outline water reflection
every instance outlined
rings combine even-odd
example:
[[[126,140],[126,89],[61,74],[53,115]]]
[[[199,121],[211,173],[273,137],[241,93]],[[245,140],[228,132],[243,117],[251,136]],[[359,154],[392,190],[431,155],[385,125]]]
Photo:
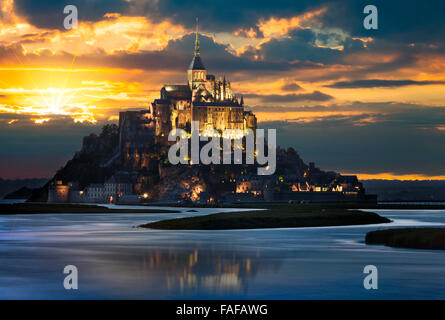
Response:
[[[358,226],[323,228],[207,231],[166,231],[142,229],[133,226],[163,218],[185,216],[187,214],[90,214],[80,215],[64,214],[0,216],[0,299],[6,299],[184,299],[359,299],[445,299],[445,251],[414,250],[364,245],[365,232],[390,226]],[[400,211],[388,210],[377,212],[395,221],[391,226],[425,226],[445,223],[445,211]],[[374,264],[379,266],[379,290],[373,293],[363,289],[363,265]],[[62,269],[69,264],[77,265],[79,272],[79,290],[64,290]],[[16,219],[14,233],[8,232]]]
[[[140,255],[126,258],[118,257],[102,261],[102,265],[107,265],[107,275],[106,280],[112,279],[116,281],[113,285],[120,284],[128,288],[129,281],[134,282],[132,290],[148,293],[151,287],[160,295],[176,295],[186,296],[203,294],[222,295],[233,294],[242,295],[248,288],[249,280],[254,278],[257,274],[267,270],[276,272],[280,268],[281,260],[275,259],[267,259],[258,249],[255,253],[241,251],[228,248],[224,250],[213,248],[209,249],[182,250],[170,249],[166,250],[156,249],[144,252]],[[139,270],[135,268],[134,260],[138,260]],[[113,276],[109,277],[111,272]]]

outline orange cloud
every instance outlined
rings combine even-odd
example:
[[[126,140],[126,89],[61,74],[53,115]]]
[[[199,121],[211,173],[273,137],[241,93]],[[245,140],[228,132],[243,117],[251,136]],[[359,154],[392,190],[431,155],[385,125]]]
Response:
[[[46,122],[50,121],[50,118],[31,118],[32,121],[34,121],[34,123],[38,124],[42,124]]]
[[[314,19],[324,14],[327,10],[327,8],[322,8],[317,10],[304,13],[300,15],[289,18],[277,18],[273,17],[267,20],[260,20],[258,24],[258,28],[263,34],[265,38],[287,35],[291,30],[298,29],[306,28],[315,22]]]
[[[0,1],[3,18],[0,22],[0,43],[9,44],[14,53],[12,60],[0,67],[0,89],[1,101],[0,112],[33,115],[44,117],[51,114],[70,116],[76,121],[93,121],[114,117],[120,109],[147,107],[152,99],[156,98],[163,83],[182,81],[184,75],[165,71],[153,73],[119,68],[76,68],[77,55],[104,56],[114,55],[124,52],[129,53],[163,50],[170,40],[178,39],[192,31],[169,20],[155,22],[143,16],[123,16],[117,13],[107,13],[100,22],[80,22],[78,28],[68,31],[41,29],[33,26],[13,13],[13,0]],[[415,87],[398,88],[394,90],[383,88],[355,89],[323,88],[332,81],[322,79],[347,79],[349,74],[357,75],[369,65],[394,62],[400,57],[400,53],[361,53],[347,54],[342,64],[326,66],[319,64],[293,70],[271,72],[268,76],[254,77],[250,73],[233,72],[236,79],[232,84],[235,92],[256,94],[260,92],[277,95],[285,93],[282,89],[285,84],[297,80],[305,92],[320,91],[335,98],[335,103],[349,103],[359,100],[363,102],[398,101],[413,103],[427,103],[433,105],[443,105],[445,94],[443,86]],[[251,28],[230,33],[219,33],[214,36],[215,41],[231,44],[231,53],[239,55],[272,39],[286,37],[292,30],[310,28],[316,33],[333,32],[341,37],[345,35],[337,30],[323,30],[317,19],[327,12],[325,7],[288,18],[273,18],[258,21],[256,28]],[[417,66],[399,70],[390,74],[391,79],[410,78],[428,80],[445,79],[445,58],[438,56],[419,56]],[[342,116],[361,115],[360,111],[311,113],[294,112],[258,113],[259,119],[275,120],[300,119],[299,121],[315,121],[321,117],[336,115]],[[30,59],[35,55],[42,59],[41,65],[30,65]],[[250,98],[245,100],[247,105],[263,104],[260,99]],[[388,75],[383,71],[374,74],[375,78],[388,79]],[[354,124],[360,126],[376,120],[370,117]],[[364,43],[373,42],[374,38],[353,38]],[[319,46],[341,49],[333,44],[315,44]],[[310,106],[317,102],[303,102],[296,104],[300,106]],[[52,58],[56,53],[59,61]]]

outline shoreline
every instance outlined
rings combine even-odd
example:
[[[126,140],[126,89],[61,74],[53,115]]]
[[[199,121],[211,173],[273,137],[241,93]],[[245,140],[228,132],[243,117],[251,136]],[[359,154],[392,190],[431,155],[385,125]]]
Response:
[[[181,210],[162,209],[122,208],[123,209],[115,208],[110,208],[103,204],[59,204],[37,203],[15,203],[11,204],[3,203],[0,206],[0,215],[14,215],[21,214],[19,215],[40,214],[97,214],[104,213],[102,214],[125,213],[167,213],[181,213]]]
[[[56,203],[34,202],[5,202],[0,204],[0,215],[19,214],[76,213],[80,214],[85,213],[180,213],[182,208],[191,210],[198,209],[219,209],[223,212],[227,209],[234,209],[265,210],[292,207],[298,211],[305,210],[323,209],[328,210],[445,210],[445,205],[394,204],[385,204],[347,203],[309,203],[299,204],[277,203],[250,203],[228,204],[219,206],[213,205],[192,204],[160,203],[152,204],[148,203],[134,204],[122,204],[84,203]]]

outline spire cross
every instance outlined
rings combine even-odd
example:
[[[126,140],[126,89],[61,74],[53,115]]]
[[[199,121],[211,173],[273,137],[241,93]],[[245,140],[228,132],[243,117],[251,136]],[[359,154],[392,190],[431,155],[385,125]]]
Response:
[[[195,56],[199,56],[200,54],[199,50],[199,46],[198,29],[198,18],[196,18],[196,36],[195,43],[194,54]]]

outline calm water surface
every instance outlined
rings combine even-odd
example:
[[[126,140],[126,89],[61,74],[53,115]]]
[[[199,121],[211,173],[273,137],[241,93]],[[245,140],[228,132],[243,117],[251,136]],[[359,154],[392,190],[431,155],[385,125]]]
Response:
[[[0,299],[193,299],[441,299],[445,299],[445,251],[401,249],[364,245],[364,237],[367,231],[399,226],[445,226],[445,210],[373,210],[393,220],[392,224],[343,227],[209,231],[166,231],[142,229],[135,226],[148,222],[169,218],[213,213],[220,209],[196,209],[200,212],[191,212],[186,208],[175,214],[50,214],[10,216],[0,215]],[[377,265],[379,272],[379,289],[367,291],[363,287],[363,267],[369,264]],[[79,290],[68,290],[63,289],[63,268],[67,265],[76,265],[79,272]]]

